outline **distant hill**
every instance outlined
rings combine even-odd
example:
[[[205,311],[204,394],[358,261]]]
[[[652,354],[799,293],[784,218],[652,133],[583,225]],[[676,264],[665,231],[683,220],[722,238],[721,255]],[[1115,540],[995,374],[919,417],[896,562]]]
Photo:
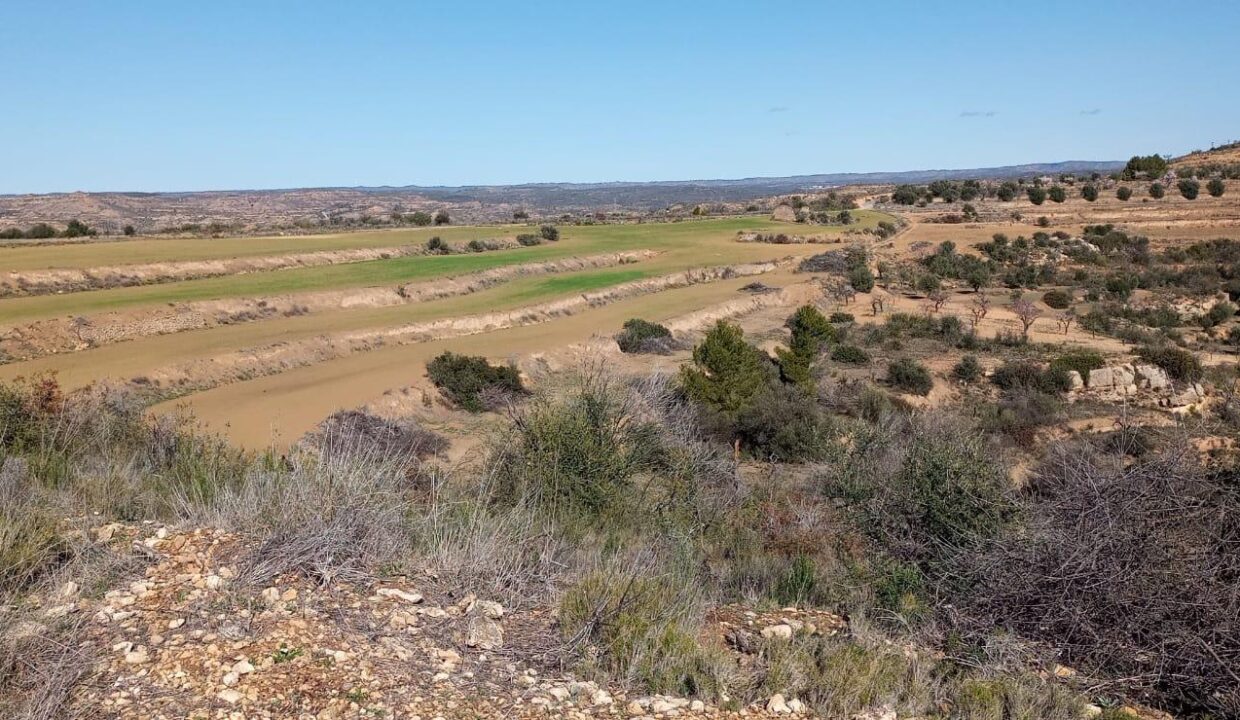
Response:
[[[394,212],[447,209],[457,221],[484,222],[510,219],[514,210],[522,209],[538,215],[609,210],[646,212],[680,204],[728,203],[849,185],[923,184],[937,179],[1006,178],[1064,173],[1109,172],[1123,168],[1123,161],[1072,161],[984,168],[858,173],[842,173],[722,180],[580,183],[540,183],[513,185],[371,187],[147,193],[130,192],[62,193],[39,195],[0,195],[0,228],[46,222],[61,226],[74,217],[106,232],[117,233],[126,224],[134,224],[140,232],[183,226],[226,225],[234,229],[274,228],[298,224],[310,227],[339,220],[350,224],[370,218],[385,218]]]
[[[1172,168],[1187,167],[1197,167],[1203,165],[1228,164],[1235,164],[1240,163],[1240,142],[1234,142],[1204,151],[1197,151],[1172,159],[1170,163]]]

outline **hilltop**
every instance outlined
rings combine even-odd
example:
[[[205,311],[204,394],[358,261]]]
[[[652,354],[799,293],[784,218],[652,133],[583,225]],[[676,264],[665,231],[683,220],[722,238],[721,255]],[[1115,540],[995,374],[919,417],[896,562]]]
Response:
[[[125,225],[133,225],[140,234],[182,228],[222,232],[261,228],[305,229],[387,221],[391,215],[446,210],[459,222],[507,222],[519,211],[542,217],[603,211],[646,213],[671,206],[704,203],[742,203],[759,198],[850,185],[919,183],[945,179],[1025,177],[1064,173],[1109,172],[1123,167],[1122,161],[1073,161],[968,169],[826,174],[742,179],[639,182],[568,183],[449,187],[431,186],[324,188],[148,193],[109,192],[32,195],[0,195],[0,228],[45,222],[60,225],[75,217],[108,234],[119,234]]]

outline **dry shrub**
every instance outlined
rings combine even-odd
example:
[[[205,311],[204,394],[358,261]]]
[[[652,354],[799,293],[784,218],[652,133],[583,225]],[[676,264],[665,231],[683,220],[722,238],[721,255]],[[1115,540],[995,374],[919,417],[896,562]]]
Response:
[[[237,530],[254,538],[257,543],[242,563],[241,579],[258,585],[287,572],[297,572],[326,585],[337,580],[365,580],[374,569],[406,560],[413,541],[407,515],[412,489],[404,467],[349,454],[317,458],[303,453],[290,458],[291,468],[254,466],[242,482],[219,492],[204,504],[188,497],[182,504],[183,515],[204,525]]]
[[[1026,521],[976,560],[976,614],[1061,649],[1067,662],[1119,679],[1120,685],[1160,694],[1183,707],[1209,710],[1231,718],[1240,714],[1240,594],[1240,489],[1234,471],[1211,472],[1185,444],[1130,462],[1121,453],[1109,454],[1086,442],[1056,448],[1032,477],[1023,505]]]
[[[335,412],[321,423],[318,429],[306,439],[319,449],[327,459],[338,457],[365,457],[402,466],[417,467],[423,459],[446,451],[450,442],[441,435],[425,429],[412,420],[391,420],[356,410]]]
[[[0,464],[0,597],[22,590],[63,560],[71,552],[68,543],[61,535],[58,520],[45,493],[29,476],[26,461],[16,457],[6,457]]]
[[[77,613],[59,621],[52,627],[12,613],[0,616],[0,717],[16,720],[55,720],[88,716],[90,712],[80,709],[75,712],[69,708],[74,688],[86,677],[97,660],[98,649],[81,642],[89,618],[83,614]]]

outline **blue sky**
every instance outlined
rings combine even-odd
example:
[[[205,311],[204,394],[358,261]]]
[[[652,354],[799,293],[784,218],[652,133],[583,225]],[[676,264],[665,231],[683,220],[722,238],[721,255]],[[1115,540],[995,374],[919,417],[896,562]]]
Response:
[[[4,0],[0,4],[0,193],[119,190],[186,190],[351,185],[454,184],[711,178],[981,166],[1076,159],[1123,159],[1135,153],[1176,153],[1240,138],[1240,3],[1203,0],[1189,4],[1139,1],[939,2],[620,2],[265,2],[71,2]]]

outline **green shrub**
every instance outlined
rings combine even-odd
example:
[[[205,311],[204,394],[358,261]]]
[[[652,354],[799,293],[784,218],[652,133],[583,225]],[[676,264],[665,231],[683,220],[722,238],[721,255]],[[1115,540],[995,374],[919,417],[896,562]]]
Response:
[[[782,462],[794,462],[823,459],[830,451],[834,436],[832,423],[813,398],[795,386],[775,385],[769,387],[739,412],[736,421],[736,433],[744,450],[754,457]]]
[[[1195,381],[1200,379],[1203,371],[1201,363],[1192,352],[1170,345],[1147,345],[1137,349],[1136,354],[1144,360],[1165,370],[1172,379],[1187,381]]]
[[[1160,182],[1154,182],[1149,187],[1148,191],[1151,198],[1160,199],[1165,196],[1165,187]]]
[[[1194,200],[1199,196],[1200,184],[1197,180],[1189,178],[1185,178],[1177,181],[1177,188],[1183,198],[1190,200]]]
[[[1060,185],[1057,184],[1050,187],[1047,193],[1049,199],[1056,203],[1061,203],[1065,201],[1067,197],[1066,190]]]
[[[451,253],[451,247],[438,236],[433,236],[427,240],[425,245],[427,252],[431,254],[444,255]]]
[[[48,224],[40,222],[33,225],[25,232],[25,237],[31,239],[50,239],[57,235],[55,228]]]
[[[995,370],[991,378],[992,383],[1005,391],[1024,390],[1032,390],[1049,394],[1065,392],[1072,387],[1065,368],[1055,365],[1045,368],[1039,362],[1030,360],[1008,361]]]
[[[663,325],[636,318],[625,321],[622,331],[615,337],[621,352],[630,353],[666,353],[675,348],[671,331]]]
[[[1066,352],[1051,361],[1051,367],[1061,369],[1065,371],[1077,371],[1084,382],[1088,382],[1089,374],[1091,370],[1102,368],[1106,364],[1103,357],[1100,353],[1090,350],[1079,349]]]
[[[1004,397],[996,404],[983,406],[979,412],[981,425],[987,430],[1008,436],[1020,446],[1031,448],[1035,446],[1037,434],[1041,428],[1060,423],[1063,418],[1064,401],[1057,395],[1026,386],[1019,386],[1004,392]]]
[[[590,517],[624,508],[633,478],[637,473],[651,473],[660,470],[663,456],[658,427],[635,417],[618,392],[609,387],[585,385],[563,399],[536,402],[517,417],[512,438],[499,455],[498,474],[502,480],[501,497],[510,503],[525,502],[549,510],[563,518],[567,512],[584,513]]]
[[[945,417],[915,416],[904,421],[854,434],[846,457],[822,466],[827,492],[860,507],[868,533],[899,560],[917,563],[923,572],[940,572],[939,562],[996,535],[1011,513],[1010,487],[1005,466],[996,455],[994,447],[973,426]]]
[[[1091,183],[1089,183],[1082,186],[1080,192],[1082,198],[1089,202],[1093,202],[1097,200],[1099,193],[1097,186]]]
[[[954,378],[960,381],[968,383],[973,383],[980,379],[983,373],[982,368],[976,356],[972,355],[965,355],[953,368],[952,373]]]
[[[1059,289],[1055,289],[1044,294],[1042,299],[1045,304],[1052,308],[1061,310],[1069,308],[1072,304],[1074,300],[1074,296],[1070,291]]]
[[[543,240],[542,236],[535,234],[525,233],[517,235],[516,239],[519,244],[526,247],[536,246],[542,244]]]
[[[552,225],[541,225],[539,232],[541,238],[547,241],[552,242],[558,241],[560,235],[558,229]]]
[[[1127,201],[1131,198],[1133,193],[1132,189],[1126,186],[1122,186],[1117,189],[1116,194],[1117,199],[1123,201]]]
[[[471,412],[480,412],[495,408],[508,399],[526,393],[516,368],[511,366],[493,366],[484,357],[459,355],[451,352],[445,352],[432,360],[427,366],[429,378],[452,402]]]
[[[855,323],[855,316],[851,313],[836,311],[831,314],[828,318],[829,322],[836,324]]]
[[[69,220],[65,230],[61,234],[62,237],[69,238],[73,238],[90,236],[94,236],[98,234],[97,230],[91,228],[81,221],[77,219]]]
[[[835,340],[837,330],[818,309],[810,305],[803,305],[784,323],[791,331],[789,347],[777,349],[777,358],[783,380],[808,389],[813,384],[812,367],[824,347]]]
[[[694,366],[681,368],[681,381],[687,396],[715,411],[733,416],[752,401],[774,378],[774,367],[766,354],[746,342],[739,326],[720,320],[708,332],[704,339],[693,351]]]
[[[1207,182],[1207,192],[1213,197],[1221,197],[1225,191],[1225,185],[1222,179],[1214,178]]]
[[[928,395],[933,387],[933,379],[929,370],[923,365],[909,358],[901,358],[889,364],[887,374],[887,382],[895,388],[903,392],[920,395]]]
[[[1027,189],[1027,196],[1030,202],[1035,205],[1042,205],[1045,201],[1047,197],[1047,192],[1045,189],[1038,186],[1033,186]]]
[[[868,353],[856,346],[843,344],[833,347],[831,354],[831,360],[847,364],[860,365],[868,364],[871,359]]]
[[[418,211],[406,216],[406,219],[413,224],[417,226],[430,226],[434,220],[430,214],[423,211]]]
[[[447,225],[451,222],[449,214],[445,211],[440,210],[433,216],[433,224],[437,226]]]
[[[472,252],[483,252],[496,250],[500,247],[496,243],[489,241],[478,239],[473,239],[467,244],[467,248]]]
[[[873,289],[875,283],[875,279],[873,274],[867,265],[859,265],[851,270],[848,275],[848,281],[852,288],[858,292],[867,293]]]
[[[1199,320],[1199,324],[1205,329],[1209,329],[1225,322],[1231,318],[1236,314],[1236,307],[1229,302],[1225,301],[1221,301],[1215,303]]]

